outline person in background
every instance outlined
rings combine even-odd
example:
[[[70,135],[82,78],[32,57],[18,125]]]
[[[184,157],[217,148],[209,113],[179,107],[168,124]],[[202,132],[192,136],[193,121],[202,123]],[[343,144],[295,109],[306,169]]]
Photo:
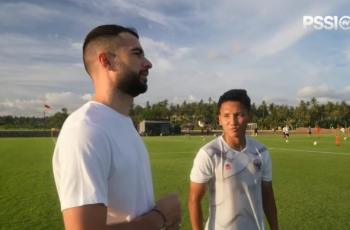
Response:
[[[308,135],[311,136],[312,134],[312,130],[310,125],[308,128]]]

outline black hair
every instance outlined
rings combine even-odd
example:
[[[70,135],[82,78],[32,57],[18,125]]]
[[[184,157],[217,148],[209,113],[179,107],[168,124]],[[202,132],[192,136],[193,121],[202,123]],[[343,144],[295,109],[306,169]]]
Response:
[[[133,35],[138,38],[139,38],[139,36],[135,28],[125,27],[119,25],[109,24],[106,25],[101,25],[97,27],[96,27],[89,32],[86,37],[83,46],[83,51],[85,51],[86,46],[92,41],[96,39],[96,38],[103,37],[118,36],[120,33],[125,32],[129,33]]]
[[[251,109],[251,101],[248,95],[247,96],[247,91],[244,89],[231,89],[220,96],[217,106],[218,110],[219,113],[220,111],[221,106],[224,102],[231,101],[237,101],[244,105],[246,109],[247,109],[249,113]]]

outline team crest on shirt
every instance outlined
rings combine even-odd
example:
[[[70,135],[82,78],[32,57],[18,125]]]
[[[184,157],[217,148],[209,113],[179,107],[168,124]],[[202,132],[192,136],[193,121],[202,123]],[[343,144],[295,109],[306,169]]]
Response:
[[[262,167],[262,156],[261,152],[266,151],[266,149],[267,148],[263,147],[259,149],[256,148],[256,152],[255,157],[253,161],[253,163],[255,167],[256,170],[260,170]]]
[[[256,156],[253,162],[254,165],[256,170],[260,170],[262,165],[262,161],[259,156]]]

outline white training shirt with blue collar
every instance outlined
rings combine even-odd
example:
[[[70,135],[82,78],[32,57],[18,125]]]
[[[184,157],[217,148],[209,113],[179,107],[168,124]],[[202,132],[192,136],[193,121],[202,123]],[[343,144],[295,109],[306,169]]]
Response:
[[[260,143],[246,136],[246,147],[240,152],[233,149],[225,142],[222,136],[219,137],[208,143],[200,149],[195,158],[192,170],[190,176],[191,181],[197,183],[204,183],[208,184],[209,198],[209,217],[206,226],[206,230],[265,230],[262,200],[261,181],[272,181],[272,169],[271,160],[267,149]]]

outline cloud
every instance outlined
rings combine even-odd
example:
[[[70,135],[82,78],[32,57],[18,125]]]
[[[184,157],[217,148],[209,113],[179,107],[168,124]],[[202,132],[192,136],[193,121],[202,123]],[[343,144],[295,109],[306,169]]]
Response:
[[[44,104],[48,104],[52,109],[48,111],[48,115],[53,115],[54,113],[59,111],[63,108],[67,108],[70,113],[75,110],[92,97],[88,94],[83,95],[79,95],[71,92],[56,92],[54,93],[46,93],[42,98],[34,99],[7,99],[0,102],[0,116],[8,115],[25,116],[43,116]]]
[[[223,59],[227,58],[227,55],[223,52],[221,52],[217,50],[209,50],[207,55],[208,59],[213,60]]]
[[[78,50],[80,53],[82,51],[83,43],[81,42],[72,42],[71,45],[72,48]]]
[[[346,86],[345,88],[336,89],[332,87],[325,84],[321,84],[323,85],[313,86],[306,86],[299,90],[297,94],[301,99],[308,99],[308,100],[314,97],[319,101],[321,102],[334,101],[332,102],[343,100],[349,100],[350,86]]]
[[[169,27],[176,25],[178,25],[176,19],[156,9],[152,10],[150,2],[146,3],[141,2],[137,1],[112,0],[99,1],[91,0],[71,0],[75,3],[86,7],[106,13],[111,13],[115,14],[115,11],[121,12],[122,14],[130,16],[137,16],[147,20],[148,21],[156,23],[164,26]]]
[[[311,97],[330,96],[334,96],[336,92],[336,91],[327,85],[322,85],[318,86],[306,86],[299,90],[298,92],[298,96],[301,97]]]
[[[28,92],[32,89],[34,90],[30,93],[35,95],[35,91],[39,91],[41,94],[48,90],[48,88],[62,88],[71,89],[74,87],[76,92],[85,92],[90,89],[90,80],[82,67],[73,63],[37,63],[33,62],[32,65],[28,64],[23,64],[19,67],[14,64],[0,65],[1,74],[0,81],[1,86],[10,86],[8,87],[4,87],[0,92],[0,98],[9,98],[13,93]],[[49,90],[53,92],[57,90]],[[24,87],[21,89],[17,87]]]
[[[85,101],[89,100],[92,96],[88,94],[82,95],[78,95],[74,93],[70,92],[60,92],[58,93],[49,93],[45,94],[44,98],[45,102],[49,104],[52,107],[54,107],[58,109],[65,107],[71,110],[75,109]]]
[[[7,100],[0,102],[0,116],[9,115],[26,116],[30,115],[34,115],[41,116],[42,114],[42,109],[41,111],[36,108],[42,107],[43,105],[40,100],[21,100],[15,99],[17,100]]]
[[[197,100],[195,96],[191,95],[188,96],[188,101],[191,102],[196,102]]]
[[[168,44],[162,41],[156,41],[151,38],[147,37],[141,37],[140,40],[141,43],[144,48],[146,57],[150,59],[154,67],[151,71],[160,74],[165,74],[171,71],[173,71],[178,62],[183,62],[184,59],[190,58],[191,53],[193,48],[185,47],[175,47]]]
[[[260,29],[261,23],[256,24],[259,25],[254,27],[261,36],[256,41],[252,41],[253,45],[250,51],[258,57],[261,58],[275,55],[286,50],[299,42],[305,37],[315,32],[315,30],[304,28],[303,23],[303,15],[327,15],[331,13],[333,9],[342,4],[339,1],[331,4],[321,2],[317,4],[307,3],[291,4],[291,2],[282,3],[281,9],[274,8],[280,3],[263,6],[257,11],[260,12],[255,19],[262,22],[265,21],[267,25],[265,31]],[[269,16],[268,13],[274,12],[275,10],[279,11]],[[266,16],[268,20],[264,20]]]
[[[33,1],[8,1],[0,3],[0,92],[1,112],[17,108],[20,114],[31,110],[38,116],[45,100],[50,100],[58,110],[64,106],[72,109],[91,96],[84,96],[91,91],[91,83],[82,65],[81,54],[82,41],[88,30],[100,24],[113,23],[134,26],[139,29],[146,56],[153,64],[149,78],[149,91],[135,100],[155,102],[173,98],[178,101],[191,100],[188,96],[205,100],[210,97],[216,99],[228,88],[247,88],[254,102],[260,102],[263,98],[278,103],[289,103],[288,98],[296,98],[299,89],[298,97],[310,97],[316,94],[318,98],[345,99],[345,94],[350,95],[350,87],[338,90],[334,87],[347,81],[349,73],[347,66],[350,55],[347,33],[343,31],[305,31],[302,24],[302,15],[342,15],[349,4],[342,0],[313,2],[272,0],[267,3],[258,0],[246,1],[172,0],[167,1],[157,0],[80,0],[52,1],[37,0]],[[32,110],[35,106],[40,109]]]
[[[92,95],[90,94],[84,94],[81,98],[82,100],[87,101],[91,100],[92,99]]]
[[[139,16],[143,17],[148,20],[161,24],[165,26],[169,26],[171,25],[169,17],[157,12],[138,7],[139,6],[126,4],[125,3],[124,7],[132,12],[136,12]]]
[[[4,3],[0,4],[0,25],[8,27],[12,27],[18,25],[23,25],[23,23],[28,22],[34,23],[47,21],[49,17],[50,18],[61,15],[61,13],[53,8],[47,8],[34,4],[27,3],[23,2],[16,3]],[[14,16],[14,11],[16,13]]]
[[[169,46],[163,42],[157,42],[154,40],[150,38],[146,37],[141,37],[140,40],[141,43],[144,48],[146,57],[152,62],[153,66],[157,66],[150,71],[154,72],[153,71],[161,73],[165,73],[172,70],[173,66],[170,60],[170,50],[171,50]]]
[[[275,33],[269,38],[267,40],[263,41],[252,48],[252,52],[259,57],[271,56],[280,52],[288,48],[294,44],[299,40],[309,33],[311,30],[304,29],[300,22],[300,19],[296,20],[283,26],[283,28]]]
[[[140,41],[145,50],[147,51],[146,56],[148,55],[156,57],[168,57],[174,60],[181,60],[189,55],[193,49],[189,47],[178,47],[170,44],[163,41],[157,41],[151,38],[147,37],[142,37],[141,36]]]
[[[280,97],[276,97],[264,96],[262,100],[263,101],[264,101],[268,104],[275,103],[273,104],[282,105],[286,105],[293,106],[297,104],[298,103],[297,100],[293,99]],[[258,104],[261,102],[256,103]]]
[[[151,38],[142,36],[140,39],[140,41],[144,48],[145,49],[151,51],[149,52],[162,53],[168,53],[170,52],[170,48],[169,45],[164,42],[156,41]]]
[[[350,43],[348,43],[348,44],[341,53],[343,56],[345,61],[350,64]]]
[[[59,38],[47,38],[41,37],[40,39],[29,36],[24,34],[16,33],[2,33],[0,36],[0,58],[1,62],[0,66],[5,64],[12,63],[16,63],[20,62],[22,66],[28,64],[32,65],[34,61],[35,62],[56,63],[65,63],[69,61],[81,62],[80,58],[81,54],[81,47],[77,47],[81,44],[67,40],[63,40]]]

